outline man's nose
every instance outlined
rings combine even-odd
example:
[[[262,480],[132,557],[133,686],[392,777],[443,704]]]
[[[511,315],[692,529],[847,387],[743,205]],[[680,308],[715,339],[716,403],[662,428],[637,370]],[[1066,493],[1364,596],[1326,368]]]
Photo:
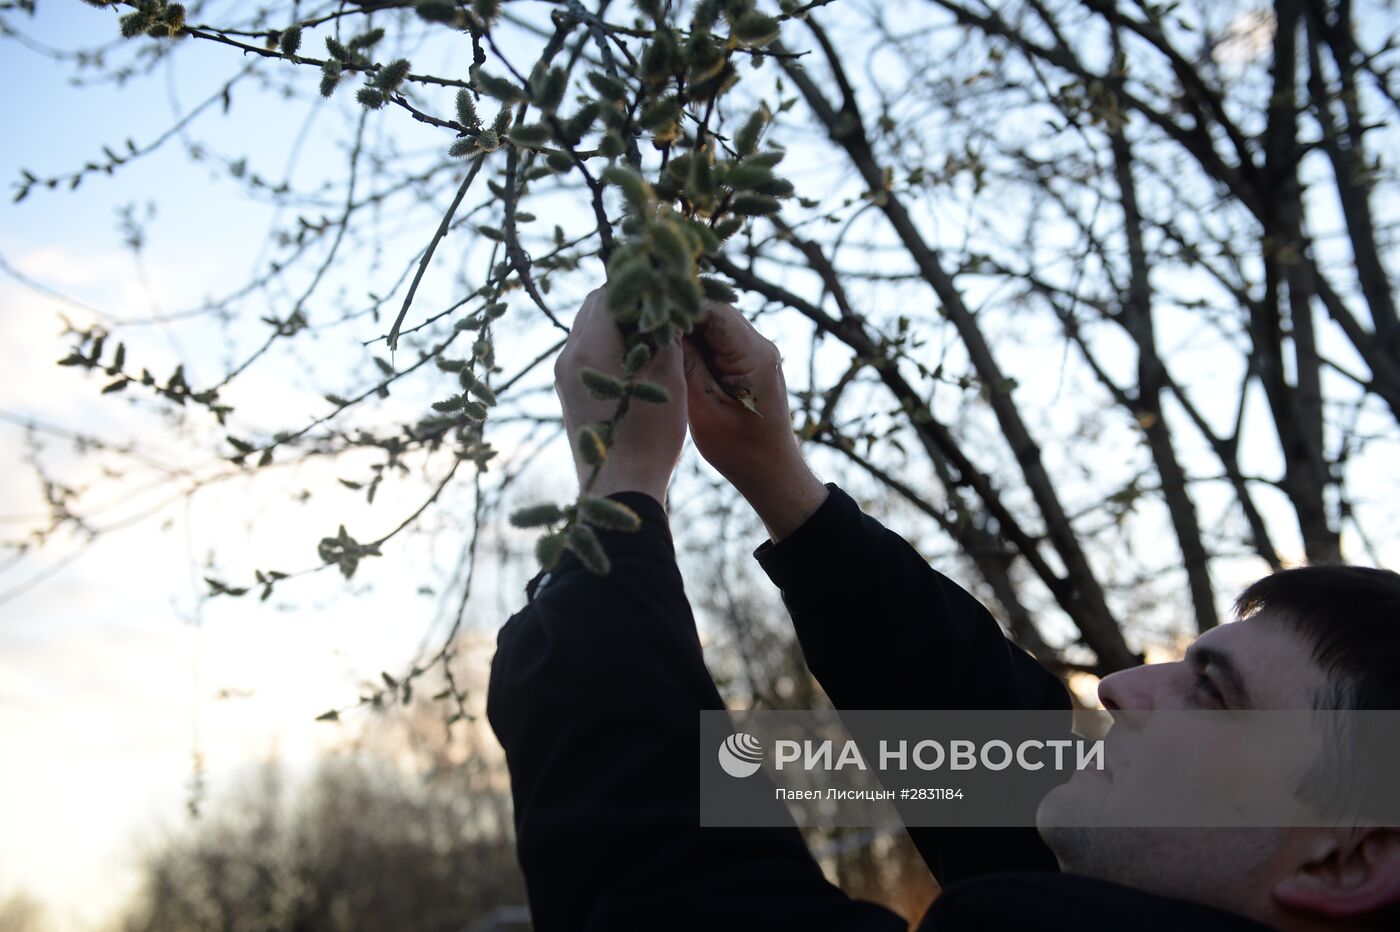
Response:
[[[1150,666],[1140,666],[1111,674],[1100,681],[1097,691],[1100,702],[1119,721],[1127,712],[1152,710],[1156,705],[1158,698],[1155,694],[1156,681],[1160,678]]]

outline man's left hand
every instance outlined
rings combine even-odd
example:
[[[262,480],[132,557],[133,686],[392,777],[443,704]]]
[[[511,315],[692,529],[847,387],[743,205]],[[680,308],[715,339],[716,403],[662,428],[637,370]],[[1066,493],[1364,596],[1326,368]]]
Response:
[[[617,491],[642,491],[665,505],[667,488],[684,443],[687,427],[687,397],[683,356],[676,336],[657,352],[638,377],[662,386],[670,394],[670,402],[658,404],[633,398],[618,425],[612,443],[589,494],[602,497]],[[616,321],[604,306],[605,289],[599,288],[586,297],[554,366],[556,392],[559,396],[581,488],[594,468],[577,451],[577,431],[583,424],[609,420],[618,406],[618,399],[595,399],[579,378],[579,370],[588,367],[625,380],[623,339]]]

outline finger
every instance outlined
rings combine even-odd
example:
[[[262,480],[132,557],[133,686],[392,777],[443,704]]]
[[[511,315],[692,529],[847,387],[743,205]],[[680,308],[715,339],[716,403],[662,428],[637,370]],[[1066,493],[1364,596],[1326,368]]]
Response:
[[[744,315],[731,305],[712,303],[707,308],[708,312],[705,318],[694,326],[695,332],[714,355],[716,364],[742,361],[762,345],[764,338]]]
[[[689,336],[681,340],[684,363],[684,375],[688,383],[695,383],[704,386],[715,381],[706,364],[701,350]]]
[[[717,332],[742,338],[746,334],[758,334],[757,330],[749,319],[734,306],[725,302],[706,302],[705,309],[706,313],[695,325],[696,329],[716,328]]]
[[[606,309],[606,289],[598,288],[587,297],[576,318],[570,334],[570,340],[576,344],[582,359],[592,360],[586,364],[613,372],[620,369],[625,352],[624,342],[616,318]]]
[[[594,297],[595,292],[589,294],[583,301],[572,322],[563,348],[560,355],[564,355],[564,351],[577,348],[586,329],[592,306],[596,303]]]
[[[684,371],[686,365],[683,346],[679,345],[679,340],[673,333],[673,338],[656,350],[647,368],[652,377],[672,385],[677,385],[684,381]]]
[[[708,367],[699,348],[687,337],[682,343],[685,366],[685,379],[689,412],[701,411],[703,406],[723,406],[729,402],[729,397],[715,379]]]
[[[575,319],[574,329],[581,331],[585,330],[589,326],[602,299],[602,289],[596,289],[586,296]]]

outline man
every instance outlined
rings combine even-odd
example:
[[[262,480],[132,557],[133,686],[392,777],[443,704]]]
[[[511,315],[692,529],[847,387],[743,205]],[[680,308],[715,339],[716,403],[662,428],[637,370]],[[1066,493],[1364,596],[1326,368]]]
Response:
[[[572,553],[528,583],[529,603],[502,627],[491,675],[487,714],[505,750],[513,785],[519,853],[537,929],[905,929],[903,920],[876,905],[853,901],[826,881],[795,828],[701,828],[698,819],[698,712],[724,708],[707,670],[671,544],[663,503],[688,427],[699,451],[752,504],[771,536],[754,555],[782,593],[810,668],[838,709],[1069,709],[1065,686],[1009,641],[977,600],[928,566],[908,543],[867,515],[836,484],[819,482],[804,462],[790,424],[779,351],[730,306],[714,306],[694,334],[660,352],[644,374],[670,391],[669,405],[632,404],[590,492],[635,509],[643,523],[638,532],[600,532],[613,569],[603,578],[584,570]],[[909,830],[944,890],[918,927],[924,930],[1260,929],[1391,928],[1400,894],[1400,832],[1385,828],[1123,830],[1074,828],[1076,811],[1092,804],[1072,780],[1043,803],[1039,828]],[[1332,568],[1278,573],[1248,590],[1240,603],[1244,619],[1203,635],[1185,660],[1120,672],[1101,681],[1100,697],[1127,739],[1136,732],[1121,720],[1128,710],[1191,708],[1400,708],[1400,575],[1374,569]],[[623,344],[596,291],[583,305],[554,371],[567,429],[610,416],[615,402],[594,400],[577,382],[581,366],[621,374]],[[762,416],[747,410],[714,380],[751,392]]]

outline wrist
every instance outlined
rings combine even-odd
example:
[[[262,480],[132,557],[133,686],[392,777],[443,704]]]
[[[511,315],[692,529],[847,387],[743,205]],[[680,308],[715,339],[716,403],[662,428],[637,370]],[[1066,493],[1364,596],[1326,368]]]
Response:
[[[669,479],[659,480],[653,478],[622,475],[611,475],[605,471],[600,473],[586,494],[591,497],[603,498],[618,492],[640,492],[655,499],[665,511]],[[580,487],[582,488],[587,476],[580,476]]]
[[[735,483],[736,487],[754,509],[775,543],[793,533],[824,503],[830,491],[799,456],[797,463],[784,469],[769,469],[763,477]]]

